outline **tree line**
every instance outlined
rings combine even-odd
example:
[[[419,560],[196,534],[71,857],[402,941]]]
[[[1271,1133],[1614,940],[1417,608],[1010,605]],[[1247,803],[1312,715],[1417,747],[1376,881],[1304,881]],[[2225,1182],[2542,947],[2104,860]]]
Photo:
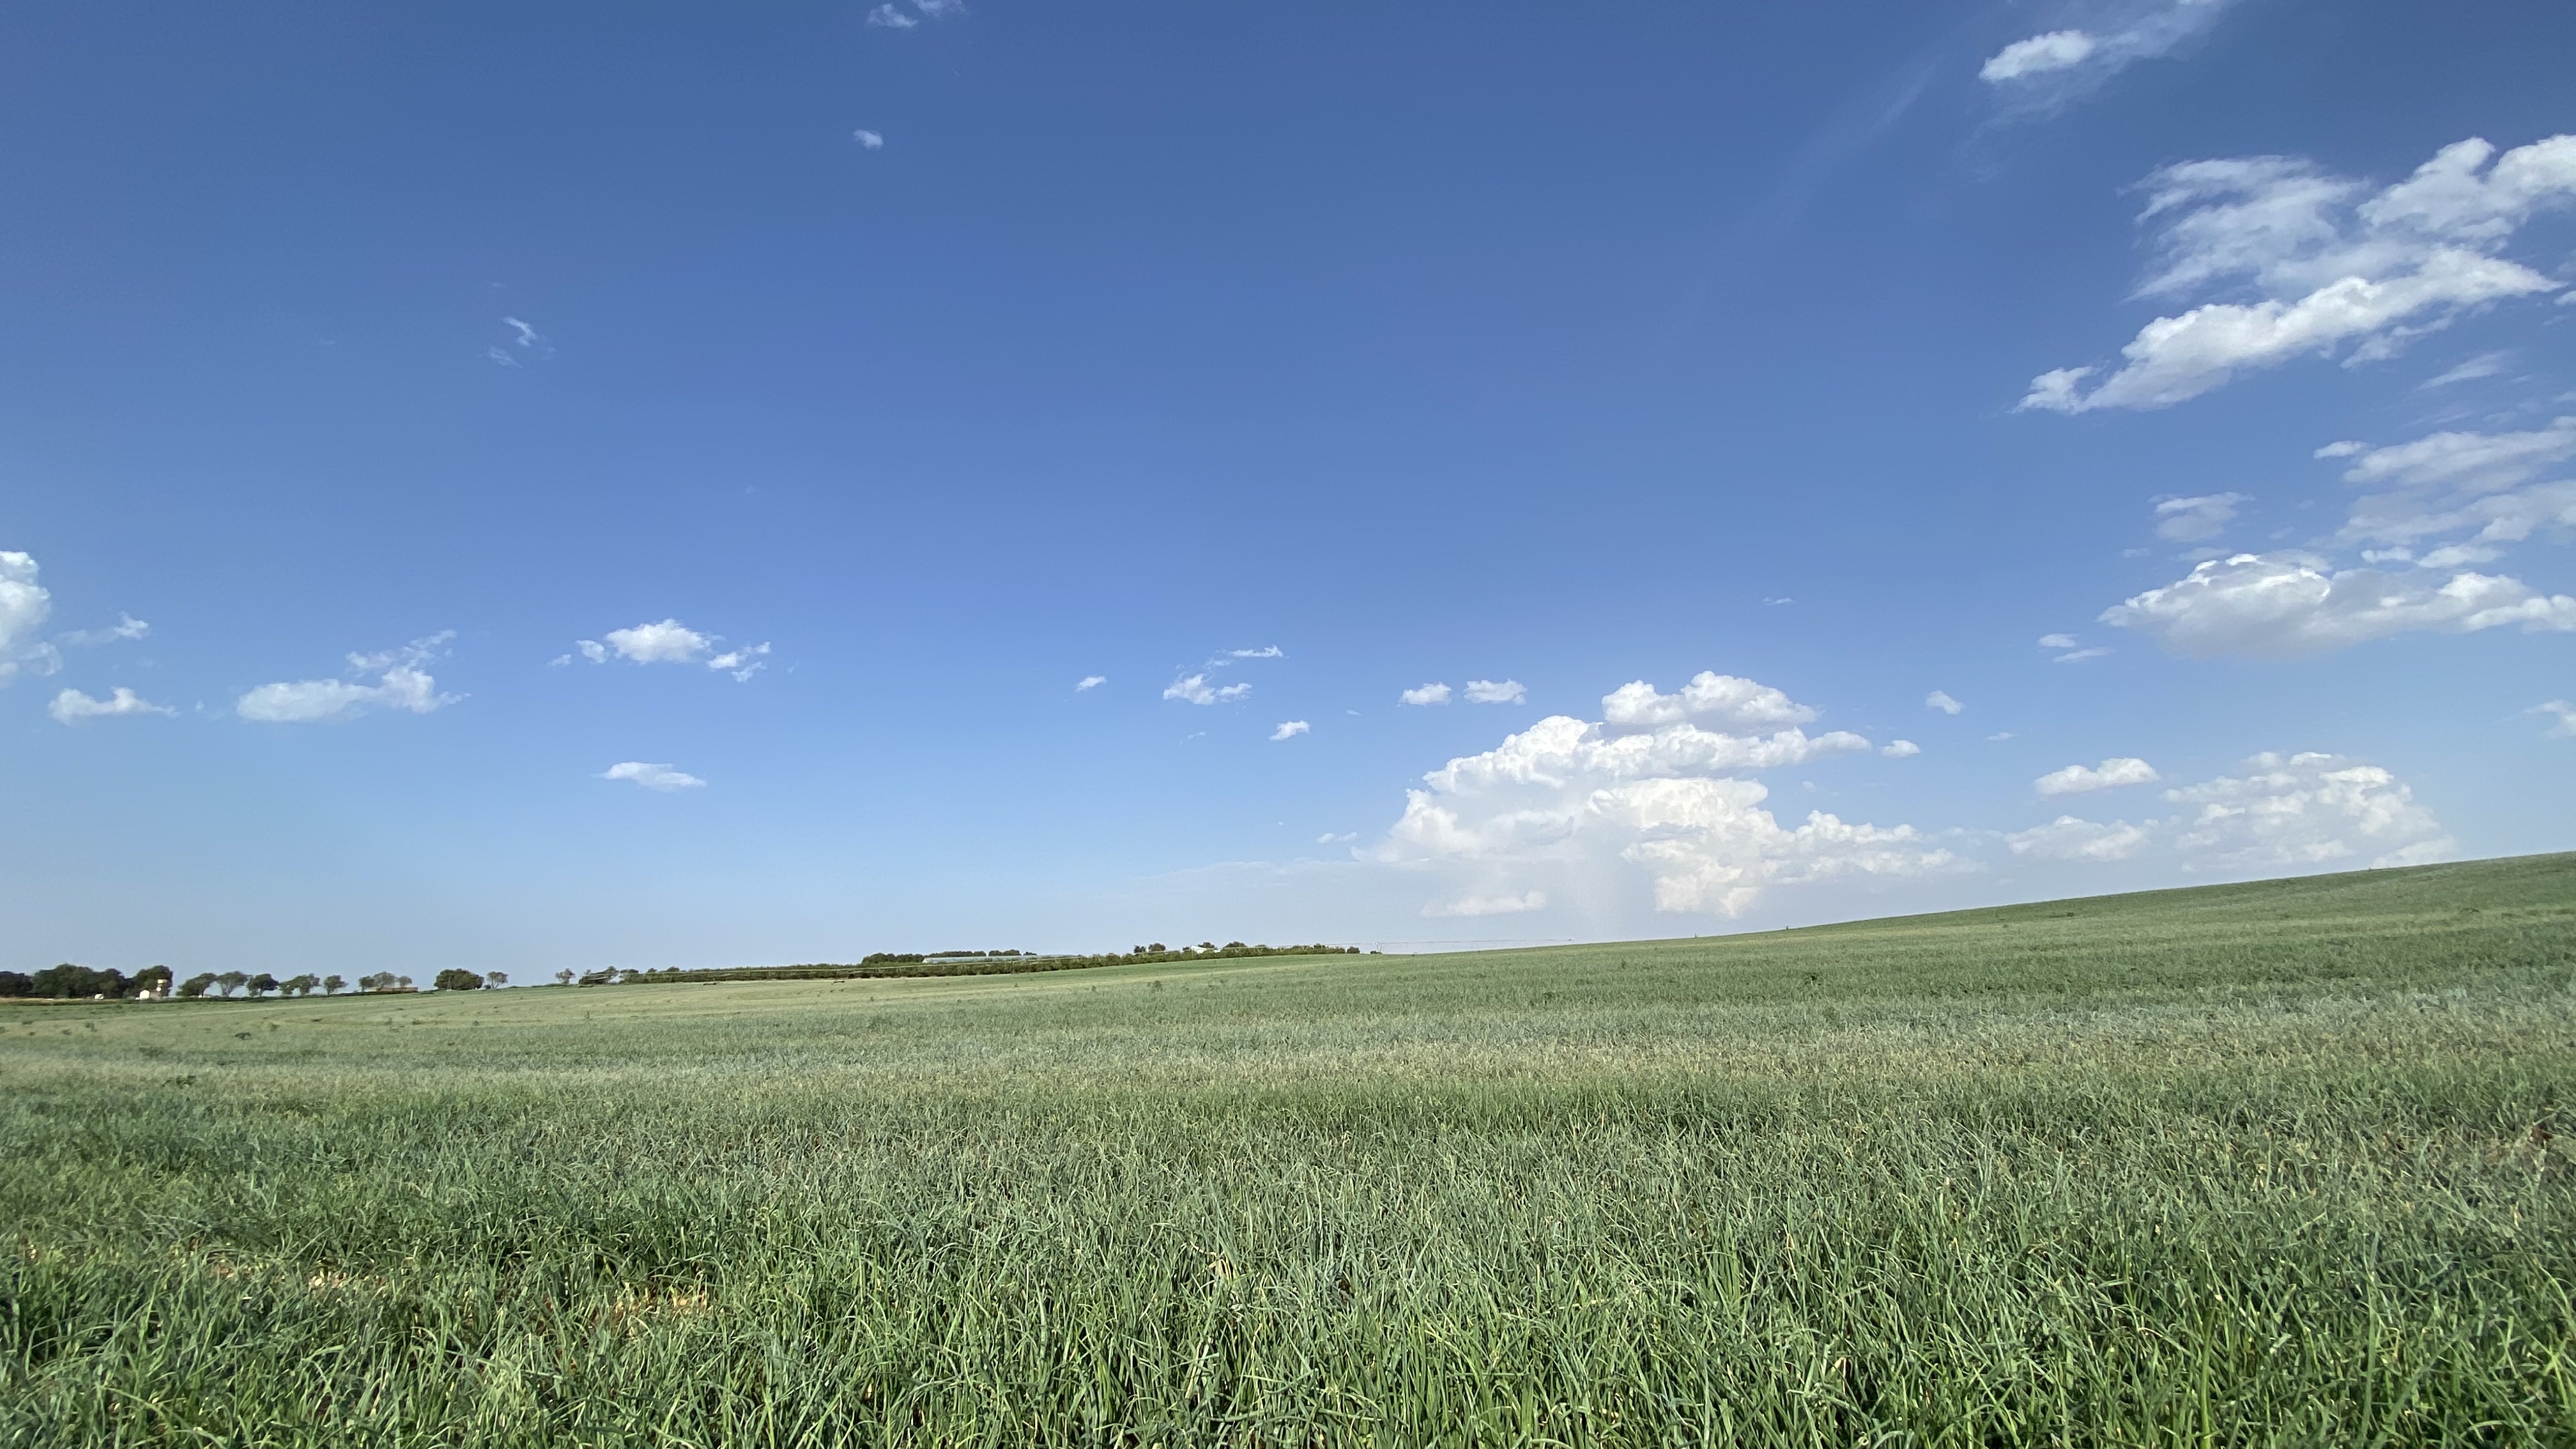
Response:
[[[92,968],[65,962],[33,973],[0,970],[0,998],[79,999],[112,999],[174,997],[178,999],[292,997],[320,994],[405,992],[415,990],[412,977],[388,971],[362,975],[353,983],[338,974],[302,974],[282,979],[270,973],[234,970],[196,974],[172,987],[173,972],[165,966],[152,966],[129,977],[115,968]],[[440,990],[476,989],[507,984],[505,972],[481,974],[451,967],[438,973],[433,984]]]

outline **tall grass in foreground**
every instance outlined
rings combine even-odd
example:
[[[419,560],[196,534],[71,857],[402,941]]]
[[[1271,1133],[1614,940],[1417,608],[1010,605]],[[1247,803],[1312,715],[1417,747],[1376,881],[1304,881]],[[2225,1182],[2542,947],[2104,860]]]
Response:
[[[0,1442],[25,1444],[1638,1443],[2576,1443],[2576,858],[2556,857],[1722,939],[1438,958],[1321,958],[943,982],[794,983],[0,1012]]]

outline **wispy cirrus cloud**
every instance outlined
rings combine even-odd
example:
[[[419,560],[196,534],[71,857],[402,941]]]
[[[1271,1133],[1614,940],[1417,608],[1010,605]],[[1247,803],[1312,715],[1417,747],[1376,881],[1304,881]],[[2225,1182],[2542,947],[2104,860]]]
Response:
[[[667,763],[629,761],[613,765],[598,777],[612,781],[631,782],[651,791],[669,793],[706,787],[707,781],[676,769]]]
[[[2386,358],[2415,336],[2444,326],[2467,310],[2563,290],[2567,284],[2501,254],[2526,221],[2576,198],[2576,135],[2559,135],[2501,152],[2481,137],[2448,145],[2405,180],[2380,189],[2296,157],[2260,156],[2178,163],[2150,175],[2144,221],[2155,228],[2160,265],[2136,296],[2181,299],[2226,288],[2251,299],[2210,301],[2146,323],[2107,376],[2098,365],[2058,368],[2036,377],[2020,408],[2076,414],[2103,408],[2158,409],[2202,395],[2242,373],[2304,357],[2343,354],[2347,364]]]
[[[243,719],[261,723],[334,723],[381,710],[426,714],[461,701],[462,696],[442,693],[425,667],[443,653],[456,634],[450,629],[386,652],[347,655],[349,674],[343,678],[274,683],[252,688],[237,699],[234,712]]]
[[[2235,0],[2066,0],[2055,7],[2050,28],[2006,44],[1982,63],[1978,75],[2010,113],[2047,112],[2080,98],[2135,63],[2174,55],[2210,31],[2232,6]]]

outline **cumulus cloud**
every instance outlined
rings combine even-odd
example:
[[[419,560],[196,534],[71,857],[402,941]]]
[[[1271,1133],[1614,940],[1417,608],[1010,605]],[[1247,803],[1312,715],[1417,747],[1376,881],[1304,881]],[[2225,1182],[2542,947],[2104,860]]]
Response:
[[[1944,691],[1934,690],[1925,698],[1925,706],[1955,717],[1963,711],[1964,705]]]
[[[2238,505],[2248,500],[2246,495],[2229,492],[2211,495],[2162,499],[2155,502],[2156,532],[2160,538],[2177,542],[2201,542],[2218,536],[2236,515]]]
[[[5,685],[25,667],[33,666],[36,673],[52,673],[53,650],[39,640],[39,634],[51,611],[50,593],[38,583],[39,566],[30,554],[17,551],[0,551],[0,685]]]
[[[2553,700],[2537,705],[2525,713],[2548,715],[2554,721],[2543,730],[2544,737],[2553,738],[2576,738],[2576,707],[2564,700]]]
[[[1842,730],[1811,736],[1795,726],[1816,712],[1756,682],[1705,672],[1669,696],[1640,680],[1605,696],[1602,722],[1551,715],[1482,754],[1461,757],[1426,775],[1376,854],[1384,862],[1471,872],[1489,894],[1498,875],[1539,870],[1642,872],[1659,910],[1737,915],[1771,885],[1856,875],[1905,876],[1958,867],[1962,863],[1909,828],[1851,824],[1819,811],[1797,826],[1782,826],[1762,805],[1769,790],[1748,774],[1871,749],[1869,740]]]
[[[706,786],[704,780],[673,768],[670,764],[628,761],[613,765],[598,777],[613,781],[631,781],[646,789],[662,792],[673,792]]]
[[[177,710],[141,699],[131,688],[117,687],[107,700],[95,699],[76,689],[63,689],[49,705],[48,712],[54,720],[68,726],[98,718],[143,715],[176,716]]]
[[[2151,175],[2144,220],[2157,227],[2161,267],[2139,290],[2139,296],[2185,298],[2226,283],[2243,287],[2253,301],[2210,301],[2149,322],[2123,351],[2123,363],[2106,377],[2094,365],[2056,369],[2034,379],[2021,407],[2074,413],[2109,407],[2152,408],[2176,404],[2222,385],[2240,371],[2347,349],[2348,362],[2383,359],[2412,337],[2446,324],[2467,309],[2561,290],[2566,285],[2500,254],[2520,226],[2537,212],[2576,198],[2576,136],[2560,135],[2502,152],[2477,137],[2447,146],[2406,180],[2378,190],[2296,158],[2268,156],[2179,163]]]
[[[2034,782],[2037,794],[2046,797],[2158,782],[2162,778],[2148,762],[2134,757],[2116,757],[2102,761],[2098,767],[2070,765],[2040,777]]]
[[[739,682],[745,682],[766,667],[765,658],[773,649],[767,642],[716,652],[723,637],[687,627],[673,617],[606,632],[602,640],[578,640],[575,647],[581,657],[594,664],[604,664],[615,658],[639,664],[698,663],[712,671],[730,674]],[[553,662],[568,662],[569,656]]]
[[[1545,893],[1536,889],[1516,894],[1470,895],[1426,905],[1420,913],[1428,917],[1475,917],[1491,915],[1526,913],[1544,909],[1548,900]]]
[[[2457,846],[2429,810],[2414,801],[2409,788],[2384,768],[2329,753],[2259,754],[2245,761],[2239,773],[2164,791],[2163,800],[2179,808],[2170,818],[2100,824],[2070,815],[2004,837],[2014,855],[2039,860],[2090,862],[2130,860],[2154,850],[2188,871],[2245,874],[2357,863],[2377,867],[2424,863],[2449,857]]]
[[[1094,675],[1085,675],[1074,687],[1076,693],[1087,692],[1108,682],[1106,676]]]
[[[1399,704],[1405,706],[1425,706],[1444,705],[1450,702],[1452,695],[1451,687],[1441,682],[1431,682],[1418,687],[1402,691],[1399,696]]]
[[[861,128],[853,131],[853,139],[865,150],[873,151],[882,149],[885,143],[881,133],[869,129]]]
[[[1269,738],[1274,742],[1284,741],[1310,732],[1309,722],[1303,720],[1284,721],[1276,726]]]
[[[1881,749],[1880,753],[1884,756],[1894,758],[1907,758],[1921,754],[1920,746],[1909,740],[1897,739]]]
[[[2037,647],[2046,650],[2062,650],[2075,648],[2078,642],[2075,635],[2060,632],[2041,636],[2036,642]]]
[[[2245,761],[2244,774],[2166,792],[2165,799],[2187,808],[2174,842],[2190,870],[2244,871],[2363,861],[2375,867],[2416,864],[2447,858],[2457,846],[2428,809],[2413,802],[2410,789],[2385,769],[2327,753],[2259,754]]]
[[[2196,657],[2285,658],[2324,652],[2404,632],[2468,633],[2515,625],[2528,632],[2576,630],[2576,597],[2543,594],[2515,578],[2464,571],[2446,578],[2420,572],[2394,575],[2367,568],[2338,571],[2310,555],[2240,555],[2201,563],[2183,580],[2133,596],[2103,613],[2102,622],[2145,633],[2171,652]]]
[[[1195,705],[1211,705],[1243,698],[1251,692],[1252,686],[1247,682],[1218,687],[1211,684],[1205,672],[1184,676],[1166,687],[1161,697],[1167,700],[1177,700]]]
[[[1470,703],[1487,704],[1517,704],[1526,702],[1527,688],[1515,680],[1502,681],[1470,680],[1465,687],[1465,697]]]
[[[2133,858],[2155,835],[2154,825],[2134,825],[2124,821],[2098,823],[2063,814],[2048,824],[2006,835],[2007,846],[2014,855],[2041,860],[2080,861],[2117,861]]]
[[[423,715],[459,701],[462,697],[439,692],[425,666],[440,655],[455,635],[451,629],[392,650],[347,656],[349,675],[343,678],[266,684],[245,692],[236,702],[236,713],[245,720],[267,723],[332,723],[384,708]]]

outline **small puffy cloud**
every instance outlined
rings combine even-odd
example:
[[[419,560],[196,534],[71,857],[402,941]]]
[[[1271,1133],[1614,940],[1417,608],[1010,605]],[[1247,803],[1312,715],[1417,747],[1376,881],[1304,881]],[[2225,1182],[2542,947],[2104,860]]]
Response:
[[[2462,572],[2444,578],[2422,572],[2392,575],[2369,569],[2337,571],[2306,555],[2241,555],[2202,563],[2180,581],[2143,592],[2104,612],[2102,622],[2148,634],[2171,652],[2194,657],[2284,658],[2329,651],[2405,632],[2467,633],[2515,625],[2527,631],[2576,631],[2576,597],[2544,594],[2511,577]]]
[[[2384,768],[2313,751],[2293,755],[2261,754],[2246,760],[2243,774],[2166,792],[2165,799],[2187,809],[2174,841],[2187,869],[2237,871],[2290,868],[2358,861],[2377,867],[2416,864],[2447,858],[2457,847],[2428,809],[2413,802],[2410,789]]]
[[[675,619],[666,619],[657,623],[647,623],[608,632],[605,636],[606,645],[619,657],[638,663],[667,663],[692,662],[712,649],[716,637],[688,628]]]
[[[2162,499],[2155,503],[2156,532],[2159,537],[2176,542],[2201,542],[2218,536],[2237,513],[2237,505],[2247,501],[2246,495],[2229,492],[2211,495]]]
[[[2006,46],[1980,68],[1980,78],[1990,83],[2006,82],[2049,71],[2060,70],[2080,64],[2100,51],[2100,41],[2081,30],[2064,30],[2033,36]]]
[[[1632,681],[1603,698],[1604,723],[1620,726],[1655,726],[1694,720],[1741,727],[1800,724],[1815,720],[1817,712],[1793,701],[1781,691],[1746,679],[1702,671],[1674,695],[1663,695],[1645,681]]]
[[[2063,650],[2076,648],[2078,642],[2076,636],[2065,633],[2051,633],[2040,637],[2036,642],[2037,647],[2046,650]]]
[[[29,553],[15,551],[0,551],[0,685],[9,682],[26,663],[37,663],[39,673],[49,673],[50,650],[39,641],[39,634],[51,611],[50,593],[38,583],[39,566]]]
[[[1881,749],[1880,753],[1884,756],[1892,758],[1907,758],[1921,754],[1920,746],[1909,740],[1897,739]]]
[[[144,715],[176,716],[177,710],[141,699],[131,688],[117,687],[107,700],[95,699],[76,689],[62,690],[49,705],[48,712],[54,720],[68,726],[99,718]]]
[[[2152,839],[2154,827],[2120,821],[2102,824],[2063,814],[2051,823],[2004,836],[2011,853],[2040,860],[2086,861],[2117,861],[2132,858]]]
[[[1924,702],[1927,707],[1955,716],[1963,711],[1964,705],[1944,691],[1936,690],[1928,694]]]
[[[1472,917],[1533,912],[1544,909],[1548,900],[1545,893],[1537,889],[1516,894],[1470,895],[1426,905],[1420,913],[1428,917]]]
[[[613,765],[598,777],[613,781],[631,781],[646,789],[667,793],[706,786],[705,780],[675,769],[670,764],[629,761]]]
[[[1268,659],[1284,657],[1284,651],[1278,646],[1274,644],[1257,648],[1242,648],[1225,651],[1224,657],[1233,660]]]
[[[884,3],[876,6],[866,14],[866,23],[872,26],[894,29],[911,29],[920,22],[900,9],[894,3]]]
[[[1076,693],[1087,692],[1103,685],[1108,682],[1106,676],[1094,675],[1085,675],[1074,687]]]
[[[882,149],[885,143],[883,136],[878,131],[861,128],[853,131],[853,139],[865,150],[873,151]]]
[[[1487,704],[1518,704],[1526,701],[1526,687],[1514,680],[1495,681],[1470,680],[1465,687],[1465,697],[1470,703]]]
[[[456,702],[462,697],[441,693],[425,666],[444,652],[444,646],[456,636],[451,629],[393,650],[348,656],[349,678],[265,684],[244,693],[236,702],[236,713],[245,720],[266,723],[313,723],[336,722],[381,709],[426,714]]]
[[[575,646],[581,657],[594,664],[604,664],[614,657],[638,664],[698,663],[715,672],[727,673],[743,683],[765,668],[765,658],[773,648],[766,642],[715,652],[723,637],[687,627],[673,617],[606,632],[602,640],[578,640]]]
[[[2554,721],[2543,730],[2544,736],[2552,738],[2576,738],[2576,707],[2563,699],[2541,703],[2526,713],[2547,715]]]
[[[1310,723],[1303,720],[1283,721],[1275,727],[1269,738],[1275,743],[1310,733]]]
[[[2562,290],[2566,284],[2499,254],[2518,229],[2536,213],[2576,198],[2576,135],[2561,135],[2503,152],[2477,137],[2447,146],[2404,181],[2378,190],[2296,158],[2269,156],[2179,163],[2151,175],[2144,219],[2157,227],[2161,266],[2139,295],[2183,298],[2224,285],[2248,286],[2257,300],[2208,302],[2146,323],[2106,377],[2096,365],[2056,369],[2036,377],[2020,407],[2074,413],[2103,408],[2157,408],[2179,403],[2222,385],[2242,371],[2345,350],[2349,362],[2382,359],[2424,331],[2442,326],[2468,309]]]
[[[1161,697],[1166,700],[1176,700],[1195,705],[1212,705],[1244,698],[1252,691],[1250,683],[1239,683],[1222,687],[1212,686],[1205,672],[1183,676],[1165,688]]]
[[[2133,757],[2116,757],[2102,761],[2098,767],[2070,765],[2040,777],[2034,782],[2037,794],[2047,797],[2159,782],[2161,776],[2147,761]]]
[[[92,647],[142,639],[149,634],[150,624],[121,612],[117,623],[103,628],[69,631],[59,636],[59,642],[77,647]]]
[[[1441,682],[1431,682],[1418,687],[1402,691],[1399,696],[1399,704],[1405,706],[1425,706],[1444,705],[1450,702],[1452,695],[1451,687]]]
[[[1732,733],[1724,726],[1814,719],[1815,711],[1752,681],[1705,673],[1671,696],[1639,681],[1611,693],[1601,723],[1549,716],[1482,754],[1460,757],[1425,776],[1374,857],[1388,864],[1471,873],[1482,895],[1506,872],[1636,872],[1645,877],[1658,910],[1737,915],[1771,885],[1853,876],[1907,876],[1962,867],[1958,859],[1909,828],[1852,824],[1820,811],[1789,827],[1761,807],[1769,789],[1748,775],[1870,749],[1870,741],[1842,730],[1811,736],[1793,725],[1766,733]]]

